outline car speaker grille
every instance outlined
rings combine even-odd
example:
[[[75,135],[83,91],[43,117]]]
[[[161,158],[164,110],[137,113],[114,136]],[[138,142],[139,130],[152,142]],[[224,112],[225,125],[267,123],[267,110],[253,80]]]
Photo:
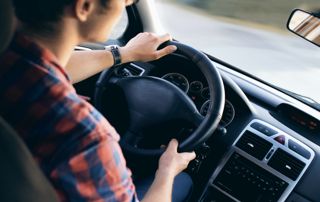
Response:
[[[272,157],[268,163],[268,165],[281,173],[286,176],[295,181],[298,177],[306,165],[306,164],[288,153],[281,149],[277,149],[277,150]]]
[[[237,143],[236,146],[249,154],[260,160],[262,160],[266,155],[272,146],[272,143],[271,143],[264,139],[249,131],[246,131]]]

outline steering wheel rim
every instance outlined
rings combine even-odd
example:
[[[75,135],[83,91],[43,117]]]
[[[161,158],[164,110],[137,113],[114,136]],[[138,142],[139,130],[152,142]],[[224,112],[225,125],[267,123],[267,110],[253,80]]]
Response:
[[[198,146],[200,145],[212,135],[217,127],[222,117],[223,109],[224,109],[225,97],[224,87],[222,79],[218,70],[209,59],[206,55],[189,46],[177,42],[169,41],[163,45],[173,45],[177,46],[177,50],[175,53],[186,57],[199,68],[207,81],[210,94],[211,103],[206,116],[201,121],[198,126],[189,137],[179,143],[179,151],[181,152],[194,150]],[[113,68],[109,70],[106,70],[101,74],[96,87],[94,103],[97,109],[101,111],[103,108],[102,96],[106,87],[112,82],[121,87],[124,92],[126,88],[134,86],[139,86],[139,81],[132,81],[140,79],[144,81],[151,80],[149,85],[155,85],[154,90],[161,87],[168,88],[180,97],[183,92],[178,88],[172,84],[159,78],[150,78],[142,77],[130,78],[124,81],[126,82],[112,81],[110,77],[111,72],[115,70]],[[164,149],[147,149],[135,147],[125,140],[121,140],[120,142],[122,149],[131,154],[142,156],[157,156],[163,153]],[[191,100],[186,94],[181,101],[192,111],[195,107],[190,105]],[[126,94],[133,94],[129,92]],[[176,96],[175,99],[179,99]],[[138,87],[135,89],[139,90]]]

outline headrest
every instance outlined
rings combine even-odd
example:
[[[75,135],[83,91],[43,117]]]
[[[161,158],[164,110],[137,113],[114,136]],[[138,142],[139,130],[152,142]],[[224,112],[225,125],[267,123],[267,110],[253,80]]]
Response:
[[[0,23],[1,27],[0,32],[0,53],[6,48],[10,41],[12,37],[14,28],[14,13],[12,4],[11,0],[1,0],[0,3]]]

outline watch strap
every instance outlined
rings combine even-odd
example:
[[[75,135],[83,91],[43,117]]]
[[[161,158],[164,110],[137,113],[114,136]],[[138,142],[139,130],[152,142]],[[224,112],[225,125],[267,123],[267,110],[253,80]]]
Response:
[[[110,52],[111,52],[113,56],[114,64],[113,66],[116,66],[121,64],[122,63],[121,56],[119,49],[119,47],[115,45],[111,45],[113,46],[110,46]]]

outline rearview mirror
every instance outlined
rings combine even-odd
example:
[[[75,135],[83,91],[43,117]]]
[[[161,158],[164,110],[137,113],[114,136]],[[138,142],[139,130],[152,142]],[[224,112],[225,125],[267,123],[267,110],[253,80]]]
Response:
[[[297,9],[292,12],[290,16],[287,24],[287,28],[292,32],[318,46],[320,46],[320,19],[318,15],[309,13],[305,11],[298,9]]]

